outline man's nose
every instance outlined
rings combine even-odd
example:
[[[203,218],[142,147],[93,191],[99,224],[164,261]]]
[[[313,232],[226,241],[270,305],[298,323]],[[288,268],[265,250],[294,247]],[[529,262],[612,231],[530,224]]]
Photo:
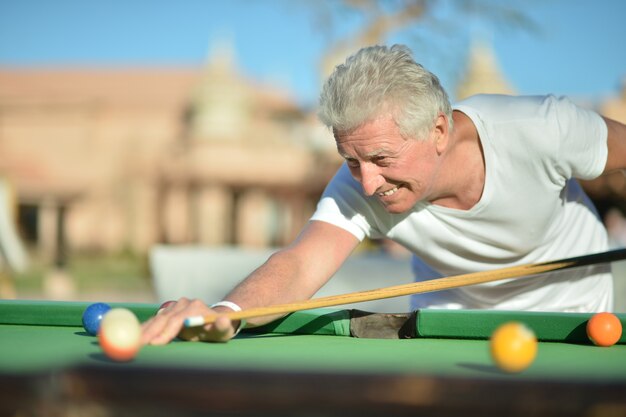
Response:
[[[361,183],[365,194],[368,196],[374,195],[379,188],[384,184],[384,179],[380,172],[380,168],[373,164],[362,164],[360,168],[361,179]]]

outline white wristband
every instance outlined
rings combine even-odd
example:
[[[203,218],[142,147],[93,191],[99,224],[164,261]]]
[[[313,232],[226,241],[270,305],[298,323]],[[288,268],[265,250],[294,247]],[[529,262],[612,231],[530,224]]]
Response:
[[[243,311],[241,307],[235,303],[228,301],[221,301],[219,302],[211,305],[210,308],[219,307],[226,307],[236,312],[238,312]],[[242,320],[241,318],[240,323],[233,336],[233,337],[237,335],[245,326],[246,322],[243,318]]]

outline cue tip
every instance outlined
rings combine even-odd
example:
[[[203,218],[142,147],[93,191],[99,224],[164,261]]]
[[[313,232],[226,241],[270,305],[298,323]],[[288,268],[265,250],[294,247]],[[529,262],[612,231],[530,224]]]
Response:
[[[185,327],[195,327],[200,326],[205,324],[205,320],[203,316],[193,316],[185,319],[184,324]]]

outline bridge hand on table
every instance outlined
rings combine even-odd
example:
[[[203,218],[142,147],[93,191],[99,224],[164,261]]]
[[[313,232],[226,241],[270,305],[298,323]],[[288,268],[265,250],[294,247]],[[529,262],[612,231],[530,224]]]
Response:
[[[166,303],[154,317],[142,324],[142,344],[161,345],[167,344],[176,337],[189,341],[228,342],[235,334],[232,321],[226,317],[218,317],[214,323],[195,327],[184,327],[184,322],[188,317],[218,314],[218,311],[211,309],[199,300],[190,300],[186,298],[182,298],[176,302]],[[224,312],[231,311],[226,308]]]

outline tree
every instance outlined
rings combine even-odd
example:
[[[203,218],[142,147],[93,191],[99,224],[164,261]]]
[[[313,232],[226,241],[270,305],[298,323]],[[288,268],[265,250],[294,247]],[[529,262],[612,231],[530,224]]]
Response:
[[[302,0],[315,11],[315,23],[321,32],[327,34],[328,49],[321,61],[321,72],[325,76],[331,72],[333,68],[347,56],[363,46],[388,42],[392,36],[401,36],[406,39],[410,47],[433,60],[442,59],[446,62],[454,63],[449,54],[464,54],[468,45],[468,38],[472,36],[479,22],[498,30],[540,33],[540,28],[528,12],[530,3],[507,2],[500,0],[459,0],[455,1],[435,0],[341,0],[321,2],[313,0]],[[357,23],[357,29],[350,33],[339,33],[347,20]],[[441,67],[453,71],[457,71],[457,64],[445,65]]]

